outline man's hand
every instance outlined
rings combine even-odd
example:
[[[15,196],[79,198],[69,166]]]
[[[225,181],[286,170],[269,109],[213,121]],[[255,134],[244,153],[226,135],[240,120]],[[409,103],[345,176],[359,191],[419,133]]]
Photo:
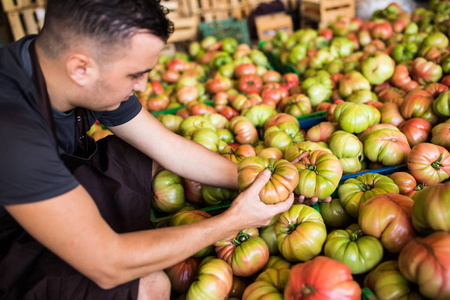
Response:
[[[298,204],[313,205],[318,202],[330,202],[332,199],[332,197],[330,196],[323,200],[319,200],[318,197],[316,197],[308,198],[303,195],[298,195],[300,196],[295,196],[294,203],[294,204]],[[296,157],[296,158],[290,163],[295,164],[299,162],[304,158],[309,156],[310,152],[306,152]]]
[[[246,228],[257,227],[268,225],[271,220],[274,216],[287,210],[291,207],[294,201],[294,195],[292,192],[286,200],[275,204],[266,204],[260,200],[259,195],[262,188],[266,185],[270,178],[270,170],[265,170],[260,173],[251,186],[244,191],[233,201],[229,211],[232,213],[237,215],[239,223]],[[238,227],[241,227],[237,224]],[[242,228],[237,229],[241,230]]]

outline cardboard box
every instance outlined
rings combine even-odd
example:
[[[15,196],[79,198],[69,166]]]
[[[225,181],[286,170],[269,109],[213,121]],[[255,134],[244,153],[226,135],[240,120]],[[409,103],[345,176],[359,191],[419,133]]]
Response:
[[[272,38],[278,31],[284,31],[289,34],[293,34],[293,25],[292,18],[288,15],[284,13],[278,13],[274,14],[259,16],[255,18],[255,22],[257,31],[258,38],[260,41],[264,40],[268,40]]]

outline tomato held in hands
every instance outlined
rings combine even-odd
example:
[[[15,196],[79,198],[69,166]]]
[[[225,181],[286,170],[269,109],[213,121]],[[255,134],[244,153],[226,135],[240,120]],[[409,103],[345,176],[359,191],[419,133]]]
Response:
[[[246,190],[255,180],[260,173],[266,169],[270,170],[272,175],[269,181],[262,189],[259,194],[261,201],[267,204],[274,204],[280,202],[285,201],[295,188],[297,186],[299,178],[298,172],[295,166],[286,160],[283,159],[278,161],[272,158],[268,159],[264,157],[246,157],[238,164],[238,177],[239,187],[241,191]]]

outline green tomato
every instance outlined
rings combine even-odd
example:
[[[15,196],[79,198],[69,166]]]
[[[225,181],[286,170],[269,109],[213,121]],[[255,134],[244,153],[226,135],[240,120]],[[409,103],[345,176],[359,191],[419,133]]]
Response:
[[[184,190],[181,182],[181,178],[177,175],[167,170],[163,170],[157,174],[153,180],[152,185],[153,197],[152,202],[152,206],[158,210],[167,213],[172,213],[176,212],[182,208],[185,204]]]
[[[433,103],[433,108],[434,112],[440,116],[449,118],[450,116],[450,91],[444,91],[439,95]]]
[[[337,228],[341,228],[345,227],[356,221],[345,211],[345,210],[340,203],[338,198],[334,198],[329,202],[323,202],[319,203],[319,209],[322,216],[326,225],[330,227]]]
[[[340,203],[348,214],[355,218],[359,217],[359,208],[361,203],[365,203],[366,201],[374,196],[391,192],[399,194],[399,189],[392,179],[384,175],[373,173],[367,173],[354,178],[349,178],[338,188],[338,192]]]
[[[355,231],[338,229],[331,232],[327,237],[324,247],[324,254],[326,256],[346,264],[350,269],[353,274],[361,274],[367,272],[372,269],[381,262],[384,253],[382,243],[377,239],[375,237],[363,235],[361,230]]]
[[[341,127],[344,130],[351,133],[358,133],[362,132],[370,126],[374,124],[379,122],[380,115],[379,111],[375,108],[371,106],[364,104],[358,104],[349,102],[345,102],[337,105],[334,111],[334,117]]]

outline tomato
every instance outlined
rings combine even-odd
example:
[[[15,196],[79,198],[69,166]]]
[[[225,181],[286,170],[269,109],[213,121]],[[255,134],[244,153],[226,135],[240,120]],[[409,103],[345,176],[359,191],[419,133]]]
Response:
[[[237,66],[236,66],[235,70],[235,74],[236,78],[239,78],[245,75],[256,75],[257,71],[256,65],[255,65],[251,63],[244,63]]]
[[[412,217],[412,221],[414,226],[419,233],[426,234],[436,231],[450,231],[450,204],[448,200],[450,199],[450,182],[439,184],[429,186],[414,194],[412,198],[414,202]]]
[[[290,122],[298,126],[299,126],[299,123],[297,119],[293,116],[289,114],[283,113],[277,113],[271,117],[264,125],[264,130],[272,126],[277,126],[282,123],[286,122]]]
[[[368,287],[375,295],[379,299],[410,299],[410,295],[414,293],[411,288],[409,282],[401,273],[398,266],[398,262],[395,260],[389,260],[381,263],[368,274],[367,275],[364,280],[364,287]]]
[[[162,114],[157,117],[157,118],[166,128],[173,132],[178,134],[180,125],[183,120],[183,118],[182,117],[171,114]]]
[[[276,160],[271,158],[269,159],[262,157],[246,157],[238,164],[238,177],[239,187],[241,191],[246,190],[255,180],[260,173],[266,169],[270,170],[272,175],[269,181],[261,190],[259,194],[261,201],[267,204],[274,204],[286,200],[298,184],[299,175],[295,166],[286,160]]]
[[[415,177],[418,182],[430,185],[438,183],[450,177],[450,153],[444,148],[440,146],[429,143],[420,143],[412,148],[407,161],[407,165],[410,173]]]
[[[363,234],[363,232],[359,229],[354,231],[348,228],[345,230],[339,229],[335,230],[328,234],[324,247],[324,252],[325,256],[346,264],[350,269],[352,274],[361,274],[370,270],[380,263],[383,257],[383,247],[381,243],[377,238]]]
[[[216,131],[216,129],[212,123],[204,117],[202,116],[196,115],[198,116],[190,116],[186,118],[180,123],[180,127],[179,129],[180,135],[184,136],[185,137],[191,137],[194,133],[196,131],[201,128],[208,128],[214,130],[212,131]]]
[[[178,293],[183,293],[187,292],[190,286],[195,279],[198,271],[198,267],[201,261],[202,260],[198,258],[190,257],[179,263],[175,264],[175,265],[165,269],[165,271],[169,278],[171,283],[171,289]]]
[[[450,151],[450,120],[447,121],[439,124],[432,128],[431,135],[432,135],[431,139],[431,143],[442,146],[443,147]]]
[[[223,188],[206,185],[203,185],[203,187],[201,191],[204,202],[207,206],[216,206],[230,203],[238,196],[239,192],[234,190]]]
[[[391,125],[397,126],[405,120],[402,115],[400,111],[400,107],[395,103],[391,103],[390,102],[383,104],[380,109],[381,121],[383,123],[393,124]]]
[[[392,253],[398,253],[415,235],[415,231],[411,220],[412,208],[414,202],[409,197],[393,193],[387,193],[374,196],[361,205],[359,215],[358,222],[364,234],[370,235],[380,239],[385,249]]]
[[[259,90],[261,89],[263,84],[262,79],[258,75],[254,74],[255,75],[244,75],[238,78],[238,88],[239,92],[245,93],[249,91]]]
[[[302,94],[295,94],[297,95],[288,96],[281,99],[277,106],[278,110],[290,115],[297,117],[311,113],[312,109],[310,99],[306,95]]]
[[[333,133],[337,129],[335,124],[330,122],[322,122],[312,127],[307,131],[306,140],[307,140],[315,142],[324,141],[322,142],[328,143],[328,141]]]
[[[263,269],[264,270],[271,268],[274,269],[286,269],[284,268],[290,269],[291,265],[291,263],[286,260],[281,256],[273,255],[272,254],[269,258],[268,262],[266,264]]]
[[[257,156],[256,155],[255,150],[252,145],[247,144],[243,144],[245,145],[239,145],[235,148],[228,145],[222,150],[221,155],[230,160],[234,162],[238,163],[245,157]]]
[[[233,298],[237,299],[241,299],[242,296],[247,285],[245,278],[240,277],[236,276],[233,276],[233,279],[232,286],[227,299],[233,299]]]
[[[287,260],[292,262],[307,261],[318,255],[321,251],[327,236],[326,228],[321,215],[313,208],[309,206],[301,204],[297,204],[292,206],[289,210],[281,214],[278,221],[275,226],[275,230],[277,237],[278,248],[282,256]]]
[[[343,98],[341,99],[345,99],[351,95],[354,91],[361,90],[370,90],[371,88],[369,81],[359,72],[357,71],[353,71],[346,73],[343,77],[339,82],[339,95]]]
[[[268,105],[264,104],[257,104],[251,107],[247,108],[246,108],[241,111],[241,115],[242,115],[248,118],[253,124],[256,127],[262,128],[267,121],[274,115],[276,114],[276,113],[275,109],[274,109]]]
[[[450,285],[448,284],[450,276],[450,233],[439,231],[431,234],[423,238],[417,237],[410,241],[400,252],[398,262],[400,271],[405,278],[412,282],[418,284],[420,293],[424,296],[431,299],[450,299]]]
[[[309,141],[304,141],[295,144],[287,148],[284,154],[285,159],[289,161],[292,161],[300,155],[306,152],[310,151],[319,150],[323,150],[327,152],[332,154],[332,151],[318,143]]]
[[[433,125],[437,123],[438,117],[433,110],[433,105],[434,99],[432,95],[428,92],[424,90],[414,90],[408,93],[400,107],[401,115],[406,119],[415,118],[425,118]]]
[[[214,244],[218,258],[222,259],[230,265],[234,275],[246,277],[253,275],[262,269],[267,262],[270,254],[266,242],[259,236],[259,232],[257,228],[248,228],[237,233],[224,240],[219,241]]]
[[[369,160],[373,162],[380,162],[384,166],[393,166],[398,165],[405,161],[411,150],[407,139],[405,135],[397,130],[387,129],[380,129],[369,134],[365,140],[364,145],[364,153]]]
[[[280,215],[275,215],[272,219],[269,225],[260,227],[259,229],[259,233],[260,237],[264,239],[268,246],[270,255],[275,255],[279,253],[278,247],[277,244],[277,239],[275,231],[275,225],[278,220],[279,216]]]
[[[277,160],[283,159],[283,153],[280,149],[273,147],[269,147],[262,149],[257,155],[257,156],[269,158],[273,158]]]
[[[289,277],[290,269],[274,269],[270,268],[258,275],[258,276],[253,283],[252,283],[246,288],[242,297],[242,300],[255,300],[267,298],[268,299],[283,299],[283,292]]]
[[[406,172],[396,172],[392,174],[391,173],[390,177],[399,188],[399,193],[404,195],[412,191],[416,188],[417,184],[417,182],[415,178],[410,174]]]
[[[240,144],[253,144],[257,142],[258,138],[258,133],[255,127],[250,120],[243,116],[236,116],[231,119],[230,124],[230,128],[234,134],[236,141]]]
[[[351,133],[359,133],[363,131],[375,123],[379,123],[380,117],[380,112],[375,108],[371,106],[364,104],[359,104],[348,102],[338,104],[334,111],[334,117],[341,127],[344,130]]]
[[[220,259],[211,257],[207,257],[200,264],[197,278],[191,285],[187,293],[186,299],[191,300],[195,299],[202,300],[221,300],[226,298],[232,286],[233,275],[231,267],[224,261]]]
[[[334,198],[329,202],[323,202],[319,203],[319,209],[322,216],[326,225],[330,227],[337,228],[342,228],[347,226],[355,220],[345,211],[345,210],[340,203],[338,198]]]
[[[434,113],[435,111],[439,116],[444,117],[450,117],[450,91],[444,91],[437,97],[433,104]]]
[[[437,82],[441,79],[443,74],[441,66],[430,61],[422,57],[417,57],[413,62],[411,66],[411,73],[414,80],[418,81],[419,84],[425,84],[433,82]]]
[[[153,197],[152,202],[152,206],[158,210],[164,212],[169,213],[173,213],[177,211],[182,208],[185,204],[185,199],[183,187],[181,183],[181,178],[177,175],[167,170],[163,170],[154,177],[152,184]]]
[[[324,200],[334,192],[342,176],[343,172],[342,166],[338,158],[334,155],[322,150],[311,151],[308,157],[303,158],[300,162],[295,164],[299,174],[299,181],[294,193],[298,195],[303,195],[307,198],[317,197],[321,200]]]
[[[291,122],[287,122],[277,125],[279,126],[274,126],[267,128],[264,132],[264,140],[266,147],[274,147],[280,149],[283,153],[289,147],[299,142],[304,141],[304,137],[303,133],[299,131],[299,127]]]
[[[389,129],[397,131],[399,131],[399,129],[395,126],[391,124],[387,123],[378,123],[373,125],[372,125],[364,131],[362,133],[358,134],[358,137],[361,142],[364,143],[368,136],[372,133],[378,130],[383,129]]]
[[[387,176],[375,173],[367,173],[354,178],[348,178],[338,189],[339,200],[346,212],[353,217],[358,218],[360,205],[374,196],[391,192],[398,193],[400,188]]]
[[[237,111],[233,108],[229,106],[226,106],[217,111],[219,112],[219,114],[223,115],[223,116],[229,120],[230,120],[235,117],[239,115],[239,112]]]
[[[216,129],[204,128],[199,128],[192,133],[192,135],[187,137],[189,139],[202,145],[208,149],[214,152],[218,152],[219,144],[219,138],[216,132]]]
[[[185,178],[182,178],[182,182],[184,190],[185,196],[185,200],[193,204],[201,204],[203,203],[202,190],[202,184]]]
[[[399,124],[398,128],[401,132],[405,134],[406,137],[410,146],[412,147],[419,143],[427,141],[432,128],[432,126],[430,122],[422,118],[413,118],[403,122]]]
[[[337,261],[323,256],[318,256],[310,261],[292,266],[287,285],[284,291],[284,300],[294,300],[307,299],[316,300],[337,299],[344,300],[348,299],[357,300],[361,299],[361,289],[358,283],[354,281],[349,267],[343,263]]]

